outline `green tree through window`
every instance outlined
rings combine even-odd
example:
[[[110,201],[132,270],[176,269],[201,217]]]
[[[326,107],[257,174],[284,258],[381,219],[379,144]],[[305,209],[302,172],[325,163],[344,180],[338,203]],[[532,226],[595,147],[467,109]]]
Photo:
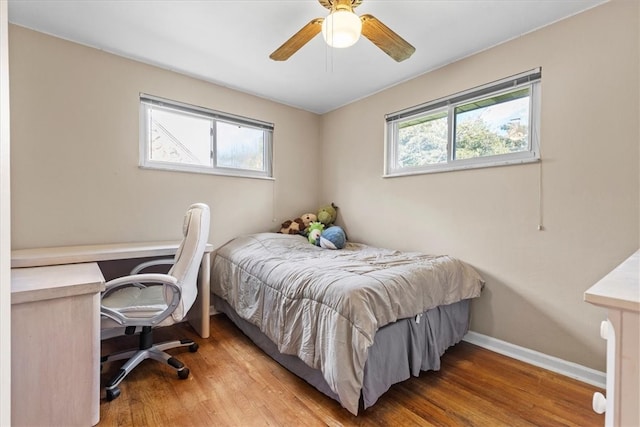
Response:
[[[396,113],[387,115],[387,152],[385,173],[389,175],[449,170],[461,168],[482,167],[539,160],[537,135],[541,71],[538,69],[484,86]]]

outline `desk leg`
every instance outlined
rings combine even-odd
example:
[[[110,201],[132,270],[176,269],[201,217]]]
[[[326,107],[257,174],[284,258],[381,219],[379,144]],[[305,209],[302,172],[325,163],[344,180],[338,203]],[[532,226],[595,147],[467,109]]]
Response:
[[[205,253],[203,256],[200,267],[198,282],[198,294],[192,310],[191,309],[188,315],[188,321],[191,325],[202,338],[208,338],[210,334],[209,328],[210,316],[209,310],[210,306],[210,253]]]

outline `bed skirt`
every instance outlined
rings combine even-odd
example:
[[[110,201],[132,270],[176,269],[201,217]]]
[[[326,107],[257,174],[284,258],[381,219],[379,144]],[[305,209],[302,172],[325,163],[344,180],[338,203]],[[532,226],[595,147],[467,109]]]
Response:
[[[371,406],[394,384],[419,375],[420,371],[440,370],[440,358],[447,348],[462,340],[469,327],[470,300],[466,299],[452,304],[433,308],[413,318],[403,319],[380,328],[376,333],[373,345],[369,349],[367,361],[365,365],[363,385],[360,402],[360,406],[365,409]],[[246,335],[259,347],[272,358],[287,369],[307,382],[326,395],[339,402],[338,396],[329,387],[320,370],[311,368],[294,355],[281,354],[274,343],[254,325],[241,318],[226,301],[212,294],[214,309],[223,313]]]

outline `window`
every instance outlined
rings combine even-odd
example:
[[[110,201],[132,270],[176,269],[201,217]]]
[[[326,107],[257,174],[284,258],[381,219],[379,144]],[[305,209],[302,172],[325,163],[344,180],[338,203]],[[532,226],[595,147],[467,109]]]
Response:
[[[521,163],[539,160],[539,115],[541,70],[537,69],[525,73],[391,114],[386,115],[386,143],[385,176],[394,176]]]
[[[140,99],[140,166],[149,168],[253,177],[272,177],[271,165],[273,124],[228,114],[141,94]]]

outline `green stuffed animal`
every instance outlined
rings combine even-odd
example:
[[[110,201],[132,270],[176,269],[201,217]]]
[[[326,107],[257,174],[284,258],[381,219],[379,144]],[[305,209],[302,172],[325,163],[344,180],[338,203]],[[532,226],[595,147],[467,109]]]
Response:
[[[321,223],[326,227],[328,227],[334,223],[336,219],[337,215],[337,206],[333,203],[320,208],[317,214],[317,220]]]
[[[314,221],[309,224],[308,231],[308,240],[310,244],[316,245],[319,240],[318,239],[320,238],[321,234],[324,229],[324,225],[320,222]]]

